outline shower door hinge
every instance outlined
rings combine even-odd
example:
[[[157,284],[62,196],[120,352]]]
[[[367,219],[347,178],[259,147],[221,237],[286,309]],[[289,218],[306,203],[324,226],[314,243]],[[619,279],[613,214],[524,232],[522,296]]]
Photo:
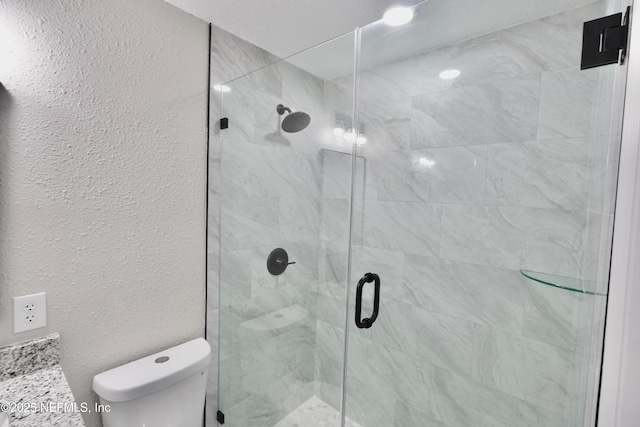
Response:
[[[225,422],[225,417],[224,413],[219,410],[217,412],[217,420],[219,424],[224,424]]]
[[[226,129],[229,127],[229,122],[228,118],[221,118],[220,121],[220,128],[221,130]]]
[[[630,13],[630,7],[628,7],[624,16],[620,13],[589,21],[584,23],[581,65],[581,70],[587,69],[604,65],[618,63],[623,64],[626,58]]]

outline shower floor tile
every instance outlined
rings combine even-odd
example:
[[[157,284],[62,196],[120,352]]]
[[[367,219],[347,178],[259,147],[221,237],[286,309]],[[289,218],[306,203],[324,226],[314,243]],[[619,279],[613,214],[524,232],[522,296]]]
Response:
[[[274,427],[340,427],[340,412],[317,397],[313,396],[277,423]],[[357,423],[347,418],[345,421],[345,427],[362,427]]]

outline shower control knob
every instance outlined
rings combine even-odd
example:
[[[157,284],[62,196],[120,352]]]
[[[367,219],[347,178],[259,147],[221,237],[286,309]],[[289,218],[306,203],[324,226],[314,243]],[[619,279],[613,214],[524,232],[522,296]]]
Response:
[[[279,275],[283,273],[286,269],[288,265],[295,264],[295,262],[289,262],[288,255],[286,251],[282,248],[277,248],[272,251],[268,257],[267,262],[267,267],[269,272],[273,275]]]

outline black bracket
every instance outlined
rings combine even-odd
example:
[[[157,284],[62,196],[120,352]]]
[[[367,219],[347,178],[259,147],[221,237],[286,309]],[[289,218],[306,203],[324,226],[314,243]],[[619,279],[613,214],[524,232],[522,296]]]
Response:
[[[589,21],[584,23],[583,30],[583,40],[581,64],[582,70],[610,64],[618,63],[623,64],[626,57],[629,26],[630,8],[628,6],[624,16],[620,13]]]
[[[217,420],[219,424],[224,424],[225,422],[225,417],[224,413],[219,410],[217,412]]]
[[[221,118],[220,121],[220,128],[221,130],[226,129],[229,127],[229,119],[227,118]]]

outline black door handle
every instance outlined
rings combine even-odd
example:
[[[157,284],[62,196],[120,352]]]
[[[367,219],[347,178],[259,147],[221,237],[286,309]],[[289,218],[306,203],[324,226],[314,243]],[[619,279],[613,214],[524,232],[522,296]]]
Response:
[[[379,309],[380,283],[380,279],[378,275],[374,273],[366,273],[359,281],[357,285],[356,296],[355,319],[356,326],[359,328],[370,328],[377,318]],[[361,313],[362,305],[362,290],[365,284],[375,282],[374,305],[373,312],[371,317],[362,319]]]

